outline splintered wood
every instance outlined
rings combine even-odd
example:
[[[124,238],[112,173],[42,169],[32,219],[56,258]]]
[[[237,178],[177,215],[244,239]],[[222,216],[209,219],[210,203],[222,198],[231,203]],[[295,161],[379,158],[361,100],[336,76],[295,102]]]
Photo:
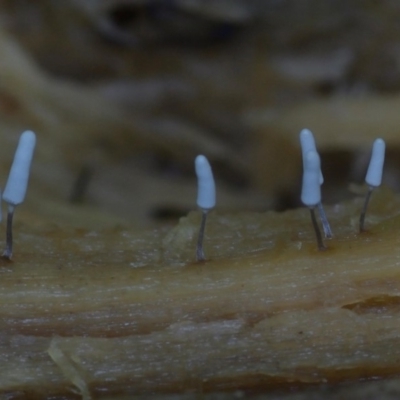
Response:
[[[11,394],[28,393],[32,396],[97,397],[120,394],[201,392],[243,389],[261,389],[392,376],[400,373],[399,361],[400,353],[400,236],[400,198],[382,190],[374,194],[366,223],[368,231],[362,234],[357,231],[362,198],[326,208],[335,236],[327,242],[328,251],[318,252],[307,209],[301,209],[284,213],[244,213],[232,215],[210,213],[204,242],[209,261],[195,263],[195,251],[200,213],[190,213],[174,229],[138,233],[119,228],[98,230],[63,229],[53,225],[30,225],[29,220],[19,224],[16,239],[17,251],[13,262],[1,261],[0,272],[0,392]]]

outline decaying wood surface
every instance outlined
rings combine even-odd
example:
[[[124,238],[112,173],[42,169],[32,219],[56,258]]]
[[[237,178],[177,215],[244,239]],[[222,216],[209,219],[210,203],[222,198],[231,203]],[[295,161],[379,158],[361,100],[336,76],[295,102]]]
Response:
[[[375,193],[367,221],[368,233],[356,233],[361,199],[327,208],[336,238],[327,241],[328,251],[321,252],[317,250],[307,210],[301,209],[280,214],[210,214],[205,247],[208,262],[195,263],[195,246],[200,214],[192,213],[173,229],[141,233],[119,228],[92,230],[41,225],[34,229],[26,222],[19,224],[15,260],[11,263],[3,261],[1,267],[0,313],[2,326],[0,389],[3,393],[27,392],[37,396],[71,396],[75,389],[86,399],[107,394],[183,393],[189,391],[210,392],[243,390],[262,391],[292,387],[390,377],[400,373],[398,364],[400,295],[400,277],[398,259],[399,198],[384,191]]]

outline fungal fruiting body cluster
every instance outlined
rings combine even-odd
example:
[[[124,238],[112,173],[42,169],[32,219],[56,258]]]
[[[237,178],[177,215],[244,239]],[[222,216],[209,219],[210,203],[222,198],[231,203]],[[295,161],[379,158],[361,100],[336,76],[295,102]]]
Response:
[[[323,207],[321,199],[321,189],[324,179],[321,168],[320,156],[317,151],[314,137],[311,131],[304,128],[300,133],[300,140],[303,162],[303,173],[301,197],[303,204],[309,208],[313,227],[316,235],[318,250],[326,250],[315,213],[317,207],[326,239],[332,237],[332,231]],[[26,131],[21,134],[17,148],[2,198],[8,205],[7,221],[6,246],[3,257],[11,260],[13,244],[12,229],[13,217],[16,206],[22,204],[25,198],[30,174],[30,169],[36,143],[36,134],[31,131]],[[198,189],[197,204],[202,213],[202,217],[199,232],[196,253],[197,261],[205,261],[203,242],[208,212],[214,208],[216,203],[216,187],[211,167],[205,155],[198,155],[195,159],[195,167],[198,183]],[[381,138],[374,140],[371,158],[365,180],[369,187],[360,217],[360,232],[364,231],[364,222],[369,200],[373,190],[381,185],[385,153],[385,143]],[[2,217],[0,207],[0,222]]]
[[[306,160],[308,152],[312,151],[317,153],[314,137],[311,131],[307,129],[303,129],[300,133],[300,140],[303,162],[303,169],[305,172],[306,166]],[[330,238],[332,237],[332,231],[324,210],[321,200],[320,198],[318,202],[314,207],[317,206],[322,224],[325,235],[325,237]],[[324,181],[323,175],[320,166],[319,168],[319,185],[322,185]],[[304,204],[309,205],[303,202]]]
[[[317,208],[323,229],[325,238],[332,238],[333,236],[331,228],[322,204],[321,195],[321,186],[324,182],[324,178],[322,173],[320,157],[317,150],[313,133],[308,129],[303,129],[300,133],[300,141],[303,163],[303,172],[301,198],[302,203],[309,208],[313,227],[316,236],[318,249],[322,251],[326,249],[314,210]],[[195,160],[195,166],[198,182],[198,191],[197,204],[202,213],[202,218],[198,238],[196,255],[198,261],[205,261],[205,256],[203,246],[203,242],[207,215],[210,210],[215,207],[216,201],[216,192],[214,179],[211,167],[206,157],[202,155],[198,155]],[[372,153],[365,180],[369,187],[363,208],[361,212],[359,227],[361,233],[364,229],[364,223],[370,197],[373,190],[381,185],[384,161],[385,157],[385,143],[383,139],[377,138],[373,144]]]
[[[332,232],[321,202],[321,191],[320,187],[324,181],[323,175],[321,170],[319,154],[316,149],[315,141],[312,132],[307,129],[303,129],[300,133],[300,142],[302,151],[303,163],[303,177],[301,199],[304,205],[309,207],[313,226],[316,236],[319,250],[326,250],[315,215],[315,208],[318,207],[319,212],[326,238],[332,237]],[[373,190],[381,185],[385,153],[385,143],[383,139],[377,138],[373,144],[372,153],[365,180],[369,187],[361,214],[359,227],[361,233],[364,229],[364,222],[369,200]]]
[[[8,204],[6,236],[6,248],[2,256],[7,259],[11,259],[13,243],[12,232],[13,214],[14,216],[15,207],[23,203],[25,198],[28,185],[31,164],[36,143],[36,136],[34,132],[30,131],[26,131],[21,134],[17,148],[10,171],[4,191],[1,198]]]

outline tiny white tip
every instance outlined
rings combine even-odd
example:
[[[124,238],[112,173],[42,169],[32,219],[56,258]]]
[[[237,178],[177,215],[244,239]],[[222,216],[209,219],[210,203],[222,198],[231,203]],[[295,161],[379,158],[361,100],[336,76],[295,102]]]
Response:
[[[212,209],[216,203],[216,192],[214,179],[210,164],[205,156],[200,155],[195,158],[195,168],[197,176],[198,182],[198,189],[197,204],[201,209],[206,210]]]
[[[304,166],[304,162],[306,155],[309,151],[313,151],[317,152],[315,140],[312,132],[308,129],[302,129],[300,133],[300,141],[302,153],[303,163],[303,168]],[[324,178],[321,169],[320,170],[320,176],[319,180],[321,186],[324,182]]]
[[[304,166],[302,187],[301,200],[303,204],[309,207],[313,207],[321,202],[321,194],[319,178],[320,178],[320,157],[316,151],[311,150],[306,153],[304,160]]]
[[[300,133],[300,142],[303,155],[306,155],[308,151],[317,151],[316,148],[315,140],[312,132],[308,129],[302,129]]]
[[[374,141],[372,149],[372,153],[368,169],[365,180],[367,184],[373,187],[377,187],[381,185],[383,171],[383,167],[385,158],[385,143],[383,139],[378,138]]]
[[[14,158],[2,198],[8,203],[15,206],[21,204],[24,200],[28,184],[30,169],[36,142],[36,136],[34,132],[30,131],[26,131],[21,134],[16,152]]]

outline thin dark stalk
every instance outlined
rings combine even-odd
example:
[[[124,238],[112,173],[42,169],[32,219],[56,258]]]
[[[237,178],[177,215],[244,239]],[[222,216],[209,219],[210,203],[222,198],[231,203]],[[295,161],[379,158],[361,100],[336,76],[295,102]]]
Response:
[[[71,203],[82,203],[88,190],[89,185],[93,178],[94,173],[92,168],[86,165],[82,167],[73,185],[71,194],[69,199]]]
[[[365,221],[366,214],[368,206],[373,189],[373,187],[370,187],[366,196],[362,211],[360,216],[359,225],[359,229],[360,233],[364,231],[365,231],[364,225]]]
[[[202,210],[202,216],[200,228],[198,238],[196,255],[197,257],[197,261],[203,261],[205,260],[205,256],[203,246],[203,241],[207,216],[207,212],[206,210]]]
[[[315,214],[315,210],[314,208],[310,208],[310,213],[312,222],[316,236],[318,248],[321,251],[327,250],[323,242],[322,236],[316,218]]]
[[[317,206],[322,224],[324,232],[326,238],[332,238],[333,236],[331,228],[325,212],[321,201]]]
[[[9,204],[7,216],[6,238],[6,248],[2,256],[4,258],[10,260],[12,256],[13,244],[12,226],[13,224],[14,207],[10,205]]]

